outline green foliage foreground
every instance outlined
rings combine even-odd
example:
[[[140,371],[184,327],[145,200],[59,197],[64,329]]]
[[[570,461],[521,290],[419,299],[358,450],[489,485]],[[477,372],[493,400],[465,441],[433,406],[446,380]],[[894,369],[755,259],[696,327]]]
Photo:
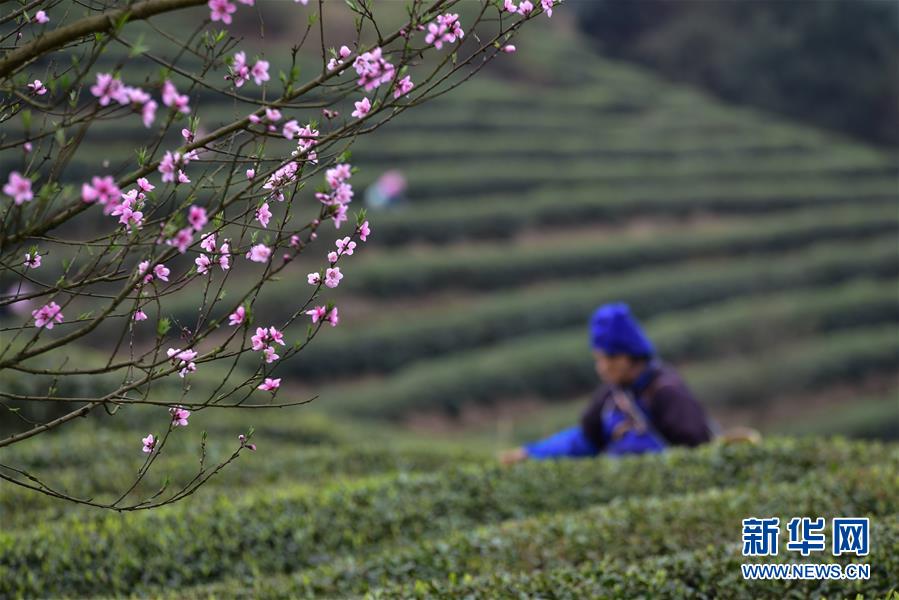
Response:
[[[730,598],[756,590],[756,597],[787,589],[885,593],[896,570],[899,502],[899,449],[893,445],[827,440],[776,439],[757,446],[710,446],[694,451],[679,450],[658,456],[522,464],[508,470],[491,463],[451,464],[428,473],[395,473],[323,483],[316,488],[297,484],[233,490],[201,503],[177,505],[148,513],[73,515],[54,523],[37,523],[29,530],[0,534],[0,596],[175,595],[182,597],[340,596],[371,593],[378,597],[547,595],[555,589],[562,597],[638,595],[689,597],[697,592]],[[870,516],[874,522],[870,580],[856,584],[807,582],[801,586],[744,587],[739,570],[740,519],[749,516]]]

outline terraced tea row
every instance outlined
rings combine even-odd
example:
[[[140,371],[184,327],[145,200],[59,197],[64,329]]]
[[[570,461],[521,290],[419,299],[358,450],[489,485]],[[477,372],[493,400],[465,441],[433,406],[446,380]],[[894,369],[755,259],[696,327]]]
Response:
[[[347,278],[340,289],[350,289],[354,294],[382,297],[407,297],[451,289],[492,290],[521,285],[535,280],[546,281],[625,271],[640,266],[677,263],[691,258],[733,256],[753,252],[775,253],[803,247],[818,241],[860,239],[895,231],[899,223],[893,203],[879,206],[797,211],[791,214],[745,219],[738,223],[686,236],[679,232],[655,235],[647,239],[640,239],[626,234],[612,235],[588,244],[576,239],[570,242],[560,242],[548,248],[523,245],[516,247],[503,246],[411,253],[399,250],[391,253],[383,252],[346,265]]]
[[[585,335],[581,333],[542,335],[519,339],[487,349],[416,364],[381,383],[366,386],[364,392],[349,386],[339,390],[333,388],[320,406],[328,411],[374,418],[394,419],[422,412],[455,413],[468,404],[496,405],[504,401],[520,398],[551,400],[582,395],[595,388],[597,382]],[[895,333],[896,321],[887,319],[876,326],[854,328],[828,334],[795,337],[772,348],[770,344],[755,349],[751,363],[743,355],[689,364],[682,370],[691,387],[708,406],[762,405],[776,398],[819,390],[835,383],[849,383],[874,374],[887,374],[894,370],[899,341]],[[682,358],[666,352],[667,339],[658,339],[657,344],[662,356],[674,361]],[[719,340],[729,340],[729,332],[721,331]],[[688,326],[684,325],[683,336],[689,336]],[[681,342],[686,349],[691,347],[690,342]]]
[[[645,559],[703,550],[710,546],[731,547],[721,540],[739,540],[735,525],[748,515],[780,516],[785,523],[793,515],[841,516],[848,514],[873,516],[877,543],[875,557],[869,559],[880,572],[885,567],[880,558],[889,548],[881,537],[891,527],[899,532],[899,527],[887,520],[899,510],[899,486],[888,474],[899,465],[885,461],[861,471],[847,465],[832,473],[813,472],[795,482],[768,484],[758,487],[740,485],[657,497],[625,499],[570,513],[560,513],[515,520],[425,540],[410,546],[390,547],[370,555],[354,556],[288,576],[258,578],[250,588],[242,581],[229,579],[214,585],[189,590],[192,597],[232,597],[239,594],[257,597],[355,597],[382,586],[397,591],[421,581],[436,584],[498,573],[533,573],[592,563],[614,563],[619,570]],[[640,540],[629,545],[625,540]]]
[[[542,289],[496,293],[480,297],[453,311],[433,309],[408,310],[397,316],[389,315],[367,326],[360,322],[351,330],[324,331],[290,366],[291,371],[306,380],[372,372],[392,371],[427,358],[476,348],[515,337],[583,324],[598,303],[613,299],[628,302],[636,313],[644,318],[734,298],[806,288],[822,288],[856,278],[885,278],[899,273],[893,235],[857,244],[821,244],[801,251],[780,255],[774,264],[767,256],[718,261],[700,261],[685,264],[675,271],[668,267],[633,270],[624,274],[562,283]]]
[[[177,506],[147,514],[103,516],[95,519],[75,518],[35,525],[30,532],[0,534],[0,592],[9,595],[80,595],[101,593],[126,594],[151,585],[195,585],[228,576],[239,577],[255,572],[276,573],[298,569],[391,541],[414,540],[427,536],[544,512],[568,510],[625,496],[654,496],[687,492],[713,486],[752,485],[795,480],[815,469],[826,471],[836,466],[869,459],[874,446],[832,441],[811,443],[783,440],[760,446],[726,447],[716,446],[690,452],[675,451],[666,455],[630,459],[526,464],[510,471],[491,466],[444,469],[427,475],[397,475],[337,484],[314,491],[285,487],[275,492],[266,489],[231,501],[226,495],[186,513]]]
[[[896,201],[895,177],[874,177],[848,182],[841,177],[812,175],[795,177],[788,181],[761,181],[757,178],[735,177],[723,182],[707,181],[701,182],[688,178],[659,184],[618,186],[600,183],[579,187],[565,186],[564,191],[556,186],[539,187],[514,193],[474,194],[449,197],[442,203],[413,204],[396,211],[386,211],[374,217],[378,229],[371,239],[374,245],[400,246],[414,242],[442,244],[463,240],[504,240],[528,230],[538,232],[551,228],[592,224],[598,227],[626,227],[632,219],[655,221],[699,215],[703,217],[738,216],[785,212],[798,208],[879,205]]]

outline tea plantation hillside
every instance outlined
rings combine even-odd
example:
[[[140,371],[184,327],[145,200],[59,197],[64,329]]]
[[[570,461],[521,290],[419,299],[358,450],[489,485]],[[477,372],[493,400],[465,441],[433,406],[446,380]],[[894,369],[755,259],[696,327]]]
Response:
[[[503,57],[466,85],[404,114],[351,147],[359,209],[365,187],[386,170],[398,169],[408,178],[407,204],[369,212],[371,239],[341,265],[346,278],[322,298],[340,306],[340,326],[322,328],[309,348],[271,373],[283,379],[279,402],[319,397],[308,406],[274,411],[194,411],[187,429],[178,429],[135,496],[150,497],[169,480],[165,495],[190,482],[200,462],[199,431],[207,431],[206,464],[226,459],[251,425],[257,451],[248,451],[185,501],[150,512],[99,513],[0,482],[0,598],[505,598],[899,598],[899,405],[898,159],[840,136],[720,102],[591,53],[560,10],[516,41],[518,52]],[[654,456],[498,465],[494,452],[572,424],[597,382],[586,335],[586,319],[598,303],[628,301],[665,358],[678,366],[699,398],[722,423],[756,425],[766,434],[760,444],[711,445]],[[113,417],[97,414],[54,436],[42,436],[0,450],[0,464],[17,465],[72,495],[110,501],[130,484],[144,460],[139,439],[160,422],[160,412],[127,406]],[[871,553],[865,557],[801,556],[782,547],[773,561],[867,563],[870,580],[745,582],[742,576],[741,519],[751,516],[806,516],[871,518]],[[320,269],[338,231],[328,231],[257,301],[252,312],[274,323],[306,301],[306,272]],[[98,128],[92,153],[72,159],[75,172],[105,156],[131,156],[133,131]],[[196,322],[197,305],[164,299],[150,317]],[[102,376],[62,381],[60,392],[88,396],[108,389]],[[209,364],[189,381],[197,394],[222,382],[225,370]],[[210,128],[242,110],[222,101],[201,124]],[[49,385],[37,376],[0,380],[6,390]],[[105,347],[77,349],[83,364],[106,361]],[[317,211],[311,185],[298,219]],[[225,291],[248,285],[237,268]]]
[[[696,91],[659,80],[646,72],[596,57],[560,22],[555,29],[531,32],[506,67],[388,124],[376,139],[360,139],[353,151],[363,181],[395,168],[408,176],[408,203],[393,209],[369,212],[374,232],[365,253],[344,265],[346,276],[334,300],[343,305],[344,326],[324,333],[287,371],[309,395],[322,394],[317,406],[337,415],[365,416],[417,423],[469,415],[512,415],[512,431],[564,411],[572,418],[596,382],[584,325],[599,303],[623,299],[645,322],[663,357],[682,367],[698,395],[725,422],[739,421],[774,429],[830,411],[851,413],[855,396],[869,400],[853,431],[899,431],[894,372],[899,364],[899,316],[896,299],[899,265],[895,242],[899,228],[897,159],[829,133],[795,125],[764,113],[723,105]],[[267,308],[287,298],[293,285],[287,283]],[[516,419],[518,405],[527,405],[527,420]]]
[[[502,56],[465,85],[403,114],[351,147],[359,209],[366,186],[387,170],[398,169],[408,178],[407,203],[393,209],[369,211],[373,232],[364,249],[340,264],[345,276],[339,288],[323,295],[340,307],[341,327],[324,330],[298,357],[279,366],[285,393],[319,398],[314,407],[332,414],[406,421],[498,412],[525,402],[539,421],[535,406],[577,405],[596,384],[584,331],[588,313],[600,303],[623,299],[648,326],[664,358],[684,368],[699,397],[725,422],[735,419],[775,430],[800,415],[841,410],[855,396],[869,399],[865,422],[899,430],[894,373],[899,363],[899,321],[895,299],[899,270],[895,242],[899,227],[899,158],[824,131],[800,126],[762,112],[725,105],[693,89],[664,81],[643,70],[596,56],[562,12],[523,34],[516,53]],[[254,305],[254,312],[274,322],[292,313],[307,291],[305,273],[321,268],[332,231],[325,227],[318,252],[312,245]],[[76,181],[87,165],[107,157],[111,169],[134,158],[121,146],[145,132],[136,118],[132,128],[101,124],[89,134],[69,173]],[[303,25],[304,12],[276,3],[265,9],[278,12],[266,51],[276,70],[285,58],[271,49],[289,39],[290,24]],[[188,293],[164,301],[150,317],[191,324],[198,316]],[[200,127],[208,129],[242,113],[230,100],[200,94],[205,107]],[[137,63],[134,78],[157,76],[152,47]],[[317,208],[311,189],[300,197],[297,218],[310,217]],[[117,54],[113,50],[98,58],[97,69],[114,67]],[[236,270],[224,292],[247,287]],[[48,380],[13,381],[17,387],[50,385]],[[102,381],[79,383],[85,395]],[[190,255],[171,267],[189,269]],[[300,54],[301,68],[309,68],[311,56]]]
[[[484,597],[550,595],[557,597],[772,597],[884,595],[894,586],[899,557],[899,446],[837,439],[770,439],[760,445],[708,446],[698,450],[616,460],[600,459],[524,464],[505,470],[481,455],[406,441],[373,445],[359,442],[339,424],[328,424],[329,437],[297,426],[294,440],[279,444],[268,435],[255,454],[225,472],[190,502],[145,513],[113,514],[71,510],[49,521],[47,511],[25,501],[4,507],[4,529],[0,534],[0,597],[123,597],[221,598],[316,597]],[[777,516],[868,516],[872,522],[871,554],[858,560],[872,565],[870,580],[743,583],[740,572],[740,520],[752,515]],[[97,456],[92,446],[45,446],[16,457],[30,467],[51,461],[60,474],[79,465],[89,474],[112,467],[106,477],[126,477],[121,456]],[[195,462],[195,452],[174,448],[165,459],[177,465]],[[776,560],[831,561],[814,555],[807,560],[782,548]],[[105,445],[124,441],[100,436]]]

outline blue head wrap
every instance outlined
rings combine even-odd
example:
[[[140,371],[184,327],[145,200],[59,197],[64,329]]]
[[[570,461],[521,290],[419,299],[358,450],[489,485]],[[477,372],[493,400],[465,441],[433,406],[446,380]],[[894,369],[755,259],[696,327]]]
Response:
[[[623,303],[611,303],[600,306],[593,314],[590,320],[590,332],[592,347],[609,355],[624,354],[633,357],[652,357],[655,353],[653,346],[630,311],[629,307]]]

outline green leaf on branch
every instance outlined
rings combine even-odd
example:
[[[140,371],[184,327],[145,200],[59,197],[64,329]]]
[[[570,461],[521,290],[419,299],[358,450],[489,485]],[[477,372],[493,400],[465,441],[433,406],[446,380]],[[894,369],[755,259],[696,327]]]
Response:
[[[129,52],[129,58],[133,58],[141,55],[145,53],[150,50],[150,47],[144,43],[144,35],[145,34],[141,33],[133,44]]]
[[[159,320],[157,327],[157,333],[159,337],[165,336],[171,327],[171,322],[168,317],[164,317]]]

